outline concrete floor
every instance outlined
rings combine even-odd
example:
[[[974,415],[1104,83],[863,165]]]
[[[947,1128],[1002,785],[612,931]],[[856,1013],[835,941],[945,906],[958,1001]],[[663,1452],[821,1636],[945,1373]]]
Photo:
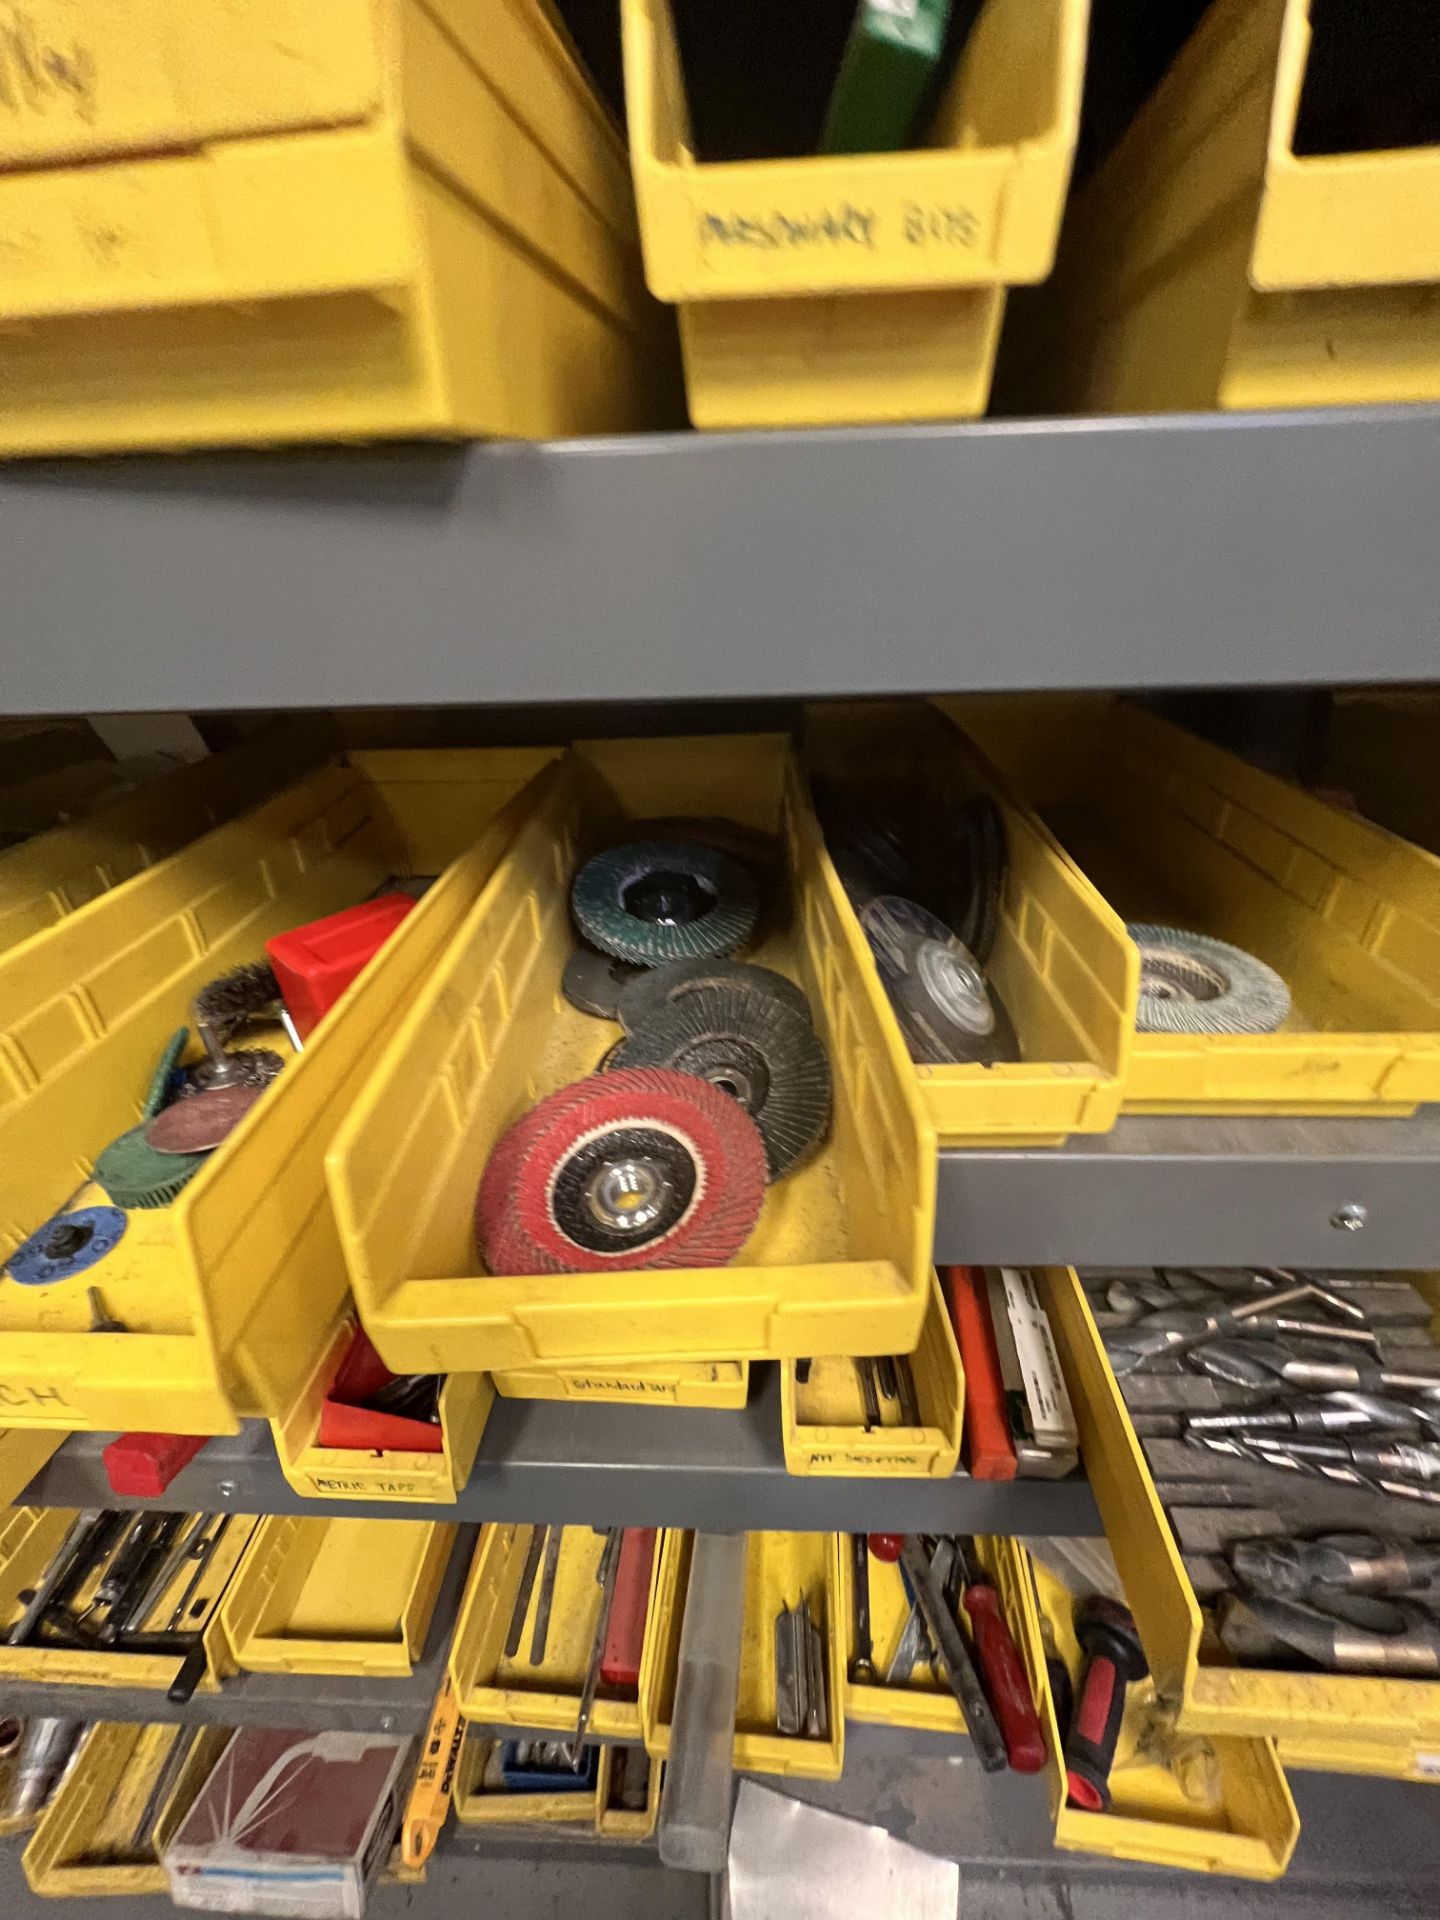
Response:
[[[1440,1869],[1440,1793],[1430,1787],[1301,1774],[1292,1780],[1303,1823],[1299,1848],[1288,1878],[1274,1887],[1132,1867],[1057,1852],[1051,1845],[1041,1782],[1009,1775],[987,1779],[971,1761],[856,1755],[837,1784],[790,1782],[783,1789],[816,1804],[874,1820],[901,1838],[960,1860],[962,1920],[1262,1920],[1435,1920]],[[370,1903],[370,1920],[708,1920],[711,1892],[704,1879],[667,1872],[652,1853],[603,1853],[597,1845],[553,1843],[547,1851],[448,1838],[423,1887],[381,1887]],[[9,1920],[36,1920],[47,1911],[69,1920],[155,1920],[167,1908],[161,1899],[68,1901],[62,1909],[33,1897],[24,1884],[17,1844],[0,1844],[0,1912]]]

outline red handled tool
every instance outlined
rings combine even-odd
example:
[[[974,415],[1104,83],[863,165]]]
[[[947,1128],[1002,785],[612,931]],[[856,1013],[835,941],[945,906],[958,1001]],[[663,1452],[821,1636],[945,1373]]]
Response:
[[[975,1659],[983,1686],[1001,1730],[1011,1768],[1020,1773],[1037,1773],[1044,1768],[1047,1747],[1016,1643],[1001,1611],[998,1593],[985,1574],[977,1557],[973,1535],[956,1539],[965,1577],[963,1602],[969,1621]]]
[[[600,1676],[603,1685],[631,1689],[637,1687],[648,1610],[651,1574],[657,1536],[656,1528],[627,1529],[622,1533],[614,1596],[601,1659]]]
[[[1132,1614],[1124,1605],[1100,1596],[1093,1596],[1081,1604],[1075,1619],[1075,1634],[1087,1658],[1065,1748],[1068,1793],[1071,1803],[1088,1811],[1105,1812],[1110,1806],[1108,1781],[1124,1712],[1126,1687],[1146,1676],[1148,1667]]]
[[[964,1437],[967,1462],[973,1478],[990,1481],[1010,1481],[1016,1476],[1016,1456],[1007,1415],[1004,1383],[991,1319],[983,1270],[967,1266],[947,1266],[940,1270],[961,1357],[965,1381]]]

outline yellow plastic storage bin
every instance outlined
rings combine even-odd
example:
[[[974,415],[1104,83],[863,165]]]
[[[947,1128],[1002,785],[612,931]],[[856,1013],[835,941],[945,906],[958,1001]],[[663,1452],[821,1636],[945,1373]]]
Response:
[[[622,0],[629,136],[647,279],[657,297],[678,306],[691,419],[701,428],[819,425],[974,416],[986,410],[1007,285],[1043,279],[1050,269],[1069,179],[1078,122],[1089,0],[987,0],[937,114],[931,145],[904,152],[705,164],[696,157],[669,0]]]
[[[800,1383],[793,1360],[781,1366],[782,1437],[787,1470],[796,1475],[947,1477],[955,1471],[962,1434],[965,1388],[959,1351],[937,1279],[932,1277],[930,1300],[919,1344],[909,1361],[922,1424],[912,1428],[900,1423],[865,1430],[863,1394],[853,1360],[841,1357],[815,1357],[810,1361],[807,1381]],[[888,1408],[900,1417],[892,1402],[881,1401],[882,1416]]]
[[[578,1370],[535,1367],[500,1370],[493,1377],[495,1390],[503,1397],[601,1403],[737,1409],[747,1404],[750,1370],[748,1361],[670,1361],[635,1367],[609,1366]]]
[[[1440,1096],[1440,860],[1126,701],[1113,702],[1081,725],[1071,702],[1036,697],[1026,732],[1024,795],[1124,919],[1176,925],[1233,943],[1269,963],[1293,990],[1293,1010],[1281,1031],[1258,1035],[1135,1035],[1124,1092],[1125,1112],[1402,1115]],[[959,710],[984,734],[983,709],[956,702]]]
[[[227,443],[470,434],[541,438],[652,426],[663,336],[644,290],[623,142],[565,40],[536,0],[254,0],[242,9],[146,0],[140,15],[102,0],[34,0],[23,28],[40,78],[0,129],[0,226],[10,238],[0,299],[0,452],[13,454]]]
[[[1109,412],[1363,404],[1440,399],[1440,145],[1398,145],[1386,151],[1329,151],[1336,140],[1373,138],[1373,129],[1317,122],[1311,133],[1302,106],[1312,48],[1311,0],[1216,0],[1126,134],[1074,203],[1052,280],[1026,320],[1025,402],[1036,409]],[[1335,9],[1313,31],[1345,37],[1327,59],[1357,67],[1388,58],[1383,42],[1397,25],[1359,9]],[[1393,95],[1393,65],[1379,83]]]
[[[337,1136],[326,1162],[360,1316],[384,1361],[397,1371],[637,1364],[725,1355],[743,1359],[910,1351],[918,1339],[930,1282],[936,1164],[933,1133],[922,1115],[912,1075],[783,737],[739,736],[586,743],[572,752],[421,994]],[[722,815],[781,839],[780,902],[753,957],[801,981],[830,1058],[835,1085],[833,1126],[819,1153],[769,1190],[758,1226],[727,1268],[486,1276],[473,1245],[474,1191],[495,1141],[541,1097],[594,1071],[621,1029],[575,1010],[560,995],[561,970],[576,941],[569,910],[570,877],[592,850],[623,838],[634,822],[662,814]]]
[[[33,1681],[47,1685],[120,1687],[145,1691],[166,1691],[178,1677],[184,1657],[108,1650],[82,1650],[37,1643],[14,1647],[4,1643],[23,1613],[27,1599],[63,1544],[78,1515],[72,1510],[13,1508],[0,1515],[0,1681],[15,1712],[24,1714],[24,1682]],[[182,1630],[199,1633],[206,1651],[206,1667],[197,1690],[212,1693],[234,1669],[218,1614],[221,1602],[257,1528],[254,1516],[233,1516],[205,1566],[203,1577],[191,1598]],[[193,1566],[181,1566],[142,1624],[144,1631],[166,1630],[193,1577]],[[74,1597],[83,1612],[102,1576],[94,1571]]]
[[[307,1384],[285,1416],[270,1422],[277,1455],[287,1482],[303,1495],[319,1499],[451,1505],[467,1483],[494,1396],[494,1386],[486,1374],[447,1375],[439,1393],[438,1409],[442,1451],[436,1453],[323,1446],[318,1438],[327,1391],[357,1332],[357,1321],[347,1315]]]
[[[64,1441],[64,1434],[38,1429],[0,1430],[0,1511],[18,1502],[37,1474]]]
[[[597,1817],[597,1834],[599,1838],[623,1844],[637,1845],[649,1839],[655,1832],[658,1822],[664,1772],[663,1763],[651,1762],[645,1805],[643,1809],[627,1809],[618,1804],[622,1755],[634,1752],[644,1753],[642,1749],[606,1745],[601,1751],[599,1766],[599,1809]]]
[[[0,957],[0,1260],[62,1206],[106,1203],[102,1189],[83,1185],[105,1144],[136,1124],[155,1065],[202,984],[239,963],[262,959],[266,937],[361,901],[394,873],[442,875],[239,1127],[168,1207],[129,1211],[120,1244],[85,1271],[45,1287],[0,1278],[0,1327],[7,1363],[0,1415],[9,1425],[105,1431],[233,1432],[241,1415],[283,1416],[311,1375],[346,1300],[345,1267],[321,1170],[325,1145],[418,986],[431,973],[531,804],[520,790],[553,756],[547,749],[371,754],[326,769],[125,883]],[[91,1288],[125,1334],[92,1333]]]
[[[587,1835],[599,1834],[610,1774],[607,1762],[608,1747],[601,1751],[595,1783],[587,1790],[574,1792],[528,1792],[485,1788],[484,1772],[491,1755],[503,1742],[477,1727],[467,1728],[457,1769],[453,1801],[457,1822],[463,1826],[496,1826],[568,1830]]]
[[[505,1645],[534,1528],[528,1525],[491,1525],[485,1529],[456,1625],[450,1659],[452,1681],[463,1717],[483,1724],[573,1734],[598,1620],[600,1593],[597,1577],[606,1536],[589,1527],[563,1527],[544,1657],[537,1666],[530,1658],[543,1581],[538,1570],[529,1598],[518,1652],[507,1656]],[[640,1702],[600,1688],[588,1723],[592,1737],[625,1741],[641,1738]],[[644,1641],[657,1629],[653,1564]],[[656,1538],[657,1562],[663,1538]]]
[[[332,729],[318,720],[290,721],[266,728],[238,747],[182,766],[103,806],[72,824],[60,826],[0,852],[0,953],[10,948],[280,790],[327,757]]]
[[[1120,918],[996,769],[958,728],[922,702],[841,702],[810,706],[805,717],[803,759],[812,778],[856,791],[919,788],[940,819],[951,819],[967,799],[988,793],[1003,815],[1009,862],[994,949],[986,968],[1016,1028],[1023,1060],[996,1065],[914,1065],[912,1071],[941,1146],[967,1146],[1002,1138],[1013,1144],[1058,1144],[1069,1134],[1108,1131],[1118,1114],[1133,1038],[1139,963]]]
[[[1180,1701],[1182,1727],[1210,1735],[1266,1735],[1297,1744],[1305,1765],[1417,1780],[1440,1772],[1440,1681],[1280,1671],[1223,1664],[1223,1651],[1210,1639],[1196,1598],[1078,1278],[1071,1270],[1055,1269],[1047,1275],[1052,1317],[1075,1408],[1085,1465],[1158,1690],[1164,1697]],[[1426,1283],[1440,1301],[1440,1287],[1432,1277]]]
[[[1336,692],[1331,705],[1321,781],[1371,820],[1440,855],[1440,785],[1433,773],[1440,756],[1440,699],[1432,688],[1422,691]]]
[[[251,1672],[408,1677],[423,1654],[427,1632],[456,1540],[455,1526],[431,1522],[272,1517],[263,1520],[220,1608],[220,1623],[237,1668]]]
[[[840,1597],[842,1589],[842,1535],[767,1531],[748,1533],[741,1652],[733,1758],[734,1770],[801,1778],[837,1779],[843,1770],[847,1644]],[[640,1702],[644,1742],[653,1759],[668,1759],[692,1540],[689,1532],[671,1531],[664,1536],[651,1601],[651,1614],[640,1678]],[[828,1734],[824,1739],[782,1735],[776,1729],[775,1624],[777,1613],[805,1598],[824,1641]]]
[[[160,1857],[232,1736],[229,1729],[101,1722],[89,1727],[74,1767],[41,1817],[21,1860],[31,1891],[42,1897],[82,1897],[160,1895],[168,1892],[168,1879]],[[151,1797],[181,1740],[188,1748],[165,1798],[152,1810]],[[150,1813],[148,1831],[140,1827]]]
[[[969,1739],[967,1722],[944,1677],[923,1658],[916,1663],[907,1683],[883,1684],[905,1629],[912,1606],[897,1564],[882,1561],[867,1551],[868,1591],[876,1684],[857,1684],[851,1672],[855,1649],[855,1595],[852,1538],[842,1533],[839,1538],[841,1663],[845,1674],[845,1717],[852,1721],[915,1729]],[[979,1535],[975,1540],[976,1557],[998,1587],[1002,1577],[1001,1555],[1007,1543]],[[1019,1644],[1020,1622],[1007,1605],[1007,1618]]]
[[[1052,1647],[1068,1667],[1077,1698],[1084,1659],[1073,1632],[1074,1598],[1063,1584],[1013,1539],[995,1544],[995,1577],[1040,1713],[1049,1757],[1045,1773],[1058,1846],[1065,1850],[1260,1881],[1279,1879],[1288,1866],[1299,1835],[1299,1817],[1272,1739],[1228,1738],[1212,1740],[1213,1761],[1192,1768],[1201,1797],[1192,1800],[1172,1771],[1154,1764],[1136,1764],[1135,1754],[1149,1688],[1131,1688],[1110,1778],[1111,1805],[1107,1813],[1087,1812],[1068,1804],[1060,1732],[1046,1667],[1046,1651]]]

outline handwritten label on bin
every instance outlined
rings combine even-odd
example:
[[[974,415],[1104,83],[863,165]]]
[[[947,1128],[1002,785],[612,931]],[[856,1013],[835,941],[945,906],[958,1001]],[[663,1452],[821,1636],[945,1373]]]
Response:
[[[0,1422],[22,1423],[28,1419],[39,1420],[56,1411],[78,1411],[59,1385],[0,1382]]]
[[[778,208],[763,214],[704,209],[697,214],[701,249],[837,255],[877,252],[897,235],[910,248],[934,250],[972,249],[980,240],[980,223],[973,210],[962,204],[939,204],[906,200],[896,209],[883,210],[842,199],[831,204],[806,208]]]

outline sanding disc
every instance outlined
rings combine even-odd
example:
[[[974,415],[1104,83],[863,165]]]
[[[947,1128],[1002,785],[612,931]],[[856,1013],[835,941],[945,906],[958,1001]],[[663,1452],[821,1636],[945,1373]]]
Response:
[[[94,1178],[117,1207],[129,1209],[152,1209],[164,1207],[176,1198],[190,1178],[205,1164],[203,1154],[172,1154],[159,1152],[147,1142],[144,1127],[138,1126],[117,1137],[104,1148],[95,1163]]]
[[[1234,945],[1191,931],[1147,923],[1130,924],[1126,930],[1140,951],[1141,973],[1135,1025],[1142,1032],[1209,1033],[1269,1033],[1281,1027],[1291,1011],[1291,992],[1283,978],[1261,960]]]
[[[665,1005],[700,987],[724,985],[769,995],[792,1008],[809,1022],[812,1014],[807,996],[798,985],[772,969],[757,965],[709,958],[675,963],[634,974],[619,995],[616,1016],[628,1032],[634,1032]]]
[[[168,1040],[154,1071],[142,1109],[142,1120],[150,1120],[175,1096],[174,1081],[179,1071],[179,1064],[188,1039],[189,1029],[182,1026]]]
[[[751,874],[735,860],[713,848],[689,842],[634,841],[598,854],[582,867],[572,884],[571,907],[578,929],[591,944],[632,964],[653,967],[682,959],[726,955],[739,949],[753,933],[759,905]]]
[[[128,1225],[125,1213],[117,1206],[88,1206],[51,1218],[15,1250],[6,1264],[9,1277],[24,1286],[43,1286],[66,1280],[94,1266],[118,1245]]]
[[[262,1089],[244,1085],[216,1088],[195,1094],[166,1108],[145,1126],[144,1135],[148,1145],[160,1154],[195,1154],[211,1151],[219,1146],[239,1124],[260,1097]]]
[[[859,918],[913,1061],[920,1064],[993,1064],[1020,1059],[1018,1043],[1009,1015],[970,952],[945,924],[915,902],[890,894],[868,903]]]
[[[482,1177],[476,1201],[476,1235],[483,1256],[493,1272],[529,1273],[722,1265],[740,1251],[758,1219],[765,1191],[765,1156],[758,1129],[736,1102],[700,1081],[658,1069],[598,1076],[563,1089],[533,1109],[500,1141]]]
[[[616,1057],[616,1068],[662,1067],[701,1078],[738,1102],[758,1125],[765,1146],[769,1178],[778,1179],[816,1146],[829,1125],[832,1097],[831,1075],[826,1051],[805,1017],[771,996],[727,985],[698,987],[663,1006],[625,1040]]]
[[[562,973],[561,990],[566,1000],[582,1012],[604,1019],[616,1020],[619,996],[629,982],[645,974],[631,965],[610,955],[583,946],[571,953]]]

